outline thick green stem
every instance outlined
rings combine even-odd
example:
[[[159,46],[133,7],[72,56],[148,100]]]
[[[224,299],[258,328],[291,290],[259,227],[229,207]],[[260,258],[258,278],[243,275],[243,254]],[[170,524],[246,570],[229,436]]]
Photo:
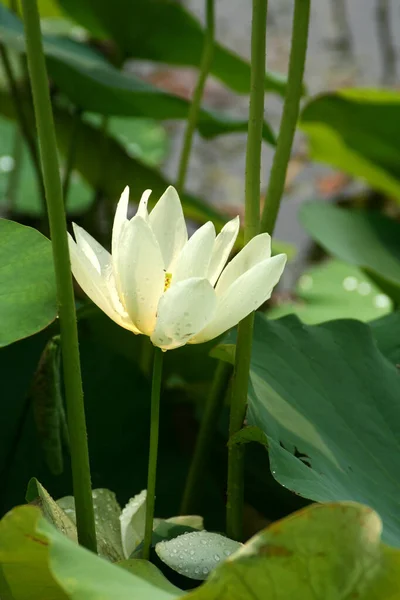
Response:
[[[258,233],[260,214],[260,175],[262,136],[264,105],[264,89],[266,42],[267,0],[253,0],[251,48],[251,85],[249,115],[248,135],[246,157],[245,196],[245,224],[244,237],[246,243]],[[241,429],[245,416],[247,401],[247,394],[252,344],[254,312],[239,323],[232,388],[229,433],[230,437]],[[227,523],[227,535],[233,539],[241,540],[243,525],[244,483],[244,450],[242,446],[234,445],[228,449]]]
[[[149,452],[148,474],[146,510],[145,533],[143,551],[143,558],[149,559],[151,545],[153,526],[155,499],[157,462],[159,430],[160,396],[162,376],[163,356],[163,351],[159,348],[154,349],[151,401],[150,445]]]
[[[76,154],[76,151],[78,146],[79,128],[80,130],[82,110],[76,108],[73,115],[73,120],[68,150],[66,159],[64,175],[62,186],[64,204],[67,204],[69,189],[70,189],[71,177],[73,172]]]
[[[61,339],[71,456],[74,495],[75,499],[78,539],[80,543],[89,549],[96,551],[96,538],[90,476],[89,459],[80,365],[76,316],[66,228],[66,223],[58,161],[55,131],[40,29],[40,21],[36,0],[22,0],[22,6],[25,30],[29,71],[33,96],[36,122],[49,219],[58,298]]]
[[[197,123],[204,89],[207,77],[211,68],[214,52],[214,32],[215,28],[214,5],[214,0],[206,0],[206,25],[203,50],[198,79],[193,95],[187,119],[183,145],[178,172],[177,185],[178,192],[182,192],[184,188],[187,171],[191,150],[193,138]]]
[[[276,151],[274,156],[267,193],[261,220],[261,231],[272,234],[274,229],[284,189],[288,164],[290,159],[294,136],[299,113],[307,48],[310,13],[310,0],[295,0],[288,80],[283,112]]]
[[[13,102],[20,129],[27,145],[28,149],[36,175],[39,189],[40,199],[43,204],[44,212],[46,212],[45,196],[45,192],[38,151],[33,134],[30,128],[29,122],[25,114],[23,103],[9,58],[7,50],[4,45],[0,42],[0,54]]]
[[[203,479],[203,473],[209,456],[219,417],[228,386],[232,370],[231,365],[221,360],[217,367],[202,419],[191,464],[186,482],[180,511],[182,515],[190,514],[198,509]]]

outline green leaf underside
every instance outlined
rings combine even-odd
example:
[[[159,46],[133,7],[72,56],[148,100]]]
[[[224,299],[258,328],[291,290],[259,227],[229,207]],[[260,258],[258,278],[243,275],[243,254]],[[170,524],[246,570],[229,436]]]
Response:
[[[334,321],[316,326],[304,326],[295,316],[269,322],[258,314],[256,319],[249,390],[248,424],[260,427],[267,435],[272,473],[281,484],[301,495],[317,501],[331,501],[352,500],[367,504],[379,512],[384,524],[384,540],[400,546],[400,484],[397,474],[400,468],[400,379],[396,367],[381,354],[368,326],[353,320]]]
[[[47,59],[49,74],[56,84],[69,98],[77,106],[83,110],[106,115],[132,116],[150,118],[159,120],[172,119],[186,119],[189,105],[187,100],[164,91],[131,74],[127,74],[118,70],[109,63],[97,52],[82,44],[69,39],[43,35],[44,51]],[[215,111],[202,108],[198,119],[198,130],[204,137],[209,138],[226,133],[247,131],[247,121],[234,119],[228,115],[220,115]],[[19,52],[25,52],[22,22],[0,4],[0,39],[8,46]],[[265,123],[263,132],[264,140],[274,145],[275,141],[274,134],[267,123]]]
[[[300,121],[300,128],[307,134],[310,145],[311,158],[329,164],[353,176],[362,178],[374,188],[382,191],[400,202],[400,151],[398,141],[400,134],[400,95],[397,91],[358,89],[353,89],[324,94],[312,99],[303,110]]]
[[[97,37],[111,37],[125,56],[177,65],[197,67],[200,63],[204,37],[204,32],[196,18],[179,3],[156,0],[136,0],[134,4],[128,0],[117,0],[112,5],[106,0],[88,0],[83,4],[78,0],[58,0],[66,13]],[[211,73],[234,91],[247,94],[250,90],[250,64],[235,53],[216,43]],[[265,89],[276,92],[282,95],[286,92],[286,78],[278,74],[267,72],[265,76]]]
[[[380,542],[381,523],[378,515],[368,508],[355,503],[314,505],[274,524],[258,534],[213,571],[208,580],[195,590],[186,594],[168,583],[152,564],[145,565],[142,561],[126,561],[120,566],[114,565],[85,550],[55,530],[40,514],[37,508],[26,506],[16,508],[5,516],[0,525],[0,559],[3,569],[0,579],[0,589],[5,591],[4,600],[31,600],[116,600],[133,600],[164,600],[180,597],[190,600],[250,600],[266,598],[273,600],[329,598],[338,599],[356,597],[362,600],[375,600],[379,598],[395,598],[400,584],[400,551],[388,547]]]
[[[400,301],[400,224],[379,213],[359,210],[349,210],[319,202],[311,202],[304,205],[300,212],[300,220],[307,231],[324,249],[337,258],[361,268],[384,292],[398,302]]]
[[[0,347],[10,344],[18,340],[34,334],[48,326],[56,317],[56,294],[51,245],[50,241],[36,230],[5,219],[0,219],[0,287],[2,291],[0,298]]]

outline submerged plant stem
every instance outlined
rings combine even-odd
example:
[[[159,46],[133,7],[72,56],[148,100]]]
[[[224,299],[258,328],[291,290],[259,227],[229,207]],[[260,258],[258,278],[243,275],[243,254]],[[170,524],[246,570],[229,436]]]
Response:
[[[189,514],[196,510],[199,504],[199,497],[203,476],[203,471],[205,467],[209,456],[219,417],[223,404],[232,370],[231,365],[223,361],[219,361],[204,411],[191,464],[186,482],[180,511],[182,515]]]
[[[59,169],[55,131],[40,29],[40,20],[36,0],[21,0],[24,22],[29,70],[33,96],[36,121],[49,219],[57,290],[61,335],[61,340],[69,435],[70,439],[73,487],[75,499],[78,539],[81,544],[92,551],[96,552],[96,537],[90,476],[89,459],[78,344],[77,326],[72,278],[69,256],[65,215]]]
[[[189,109],[183,145],[178,171],[177,183],[176,185],[178,192],[183,192],[193,140],[193,136],[196,128],[206,80],[211,68],[214,52],[215,19],[214,12],[214,0],[206,0],[206,27],[205,31],[203,51],[199,69],[199,74],[198,78]]]
[[[161,348],[154,348],[153,369],[152,381],[151,402],[150,444],[149,452],[148,475],[146,509],[145,533],[143,551],[143,558],[148,560],[150,555],[151,542],[152,538],[155,500],[157,463],[159,430],[160,398],[162,376],[163,354]]]
[[[262,136],[264,105],[264,89],[266,42],[267,0],[253,0],[251,47],[251,85],[248,133],[246,157],[245,196],[245,225],[244,236],[246,244],[252,237],[258,234],[260,215],[260,175]],[[229,431],[230,437],[241,429],[245,416],[247,401],[247,394],[253,335],[254,312],[239,323],[232,388]],[[243,525],[244,483],[244,450],[242,445],[231,445],[228,452],[227,521],[227,535],[233,539],[241,541]]]
[[[307,48],[310,13],[310,0],[295,0],[288,80],[284,105],[276,151],[274,157],[261,220],[261,231],[272,234],[274,229],[284,189],[288,164],[289,163],[299,112]]]

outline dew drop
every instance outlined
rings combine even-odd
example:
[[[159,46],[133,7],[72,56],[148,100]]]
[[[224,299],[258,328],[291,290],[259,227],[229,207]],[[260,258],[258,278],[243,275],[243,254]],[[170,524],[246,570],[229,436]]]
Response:
[[[0,171],[5,172],[9,172],[13,170],[15,165],[15,161],[13,157],[11,156],[5,155],[0,157]]]
[[[190,553],[191,556],[194,556],[195,552],[194,550],[191,550]]]
[[[224,555],[226,556],[230,556],[231,552],[232,551],[226,550],[224,550]]]
[[[180,554],[179,557],[182,561],[184,559],[184,555],[182,554]]]
[[[214,560],[217,562],[221,561],[220,560],[220,556],[217,554],[214,555]]]
[[[351,276],[349,276],[344,279],[342,284],[344,289],[347,291],[353,291],[357,288],[358,282],[356,278]]]
[[[178,552],[176,548],[173,549],[173,554],[177,554],[177,552]]]
[[[206,575],[207,573],[208,575],[209,569],[205,567],[202,569],[202,573]]]
[[[195,568],[194,572],[197,574],[201,573],[200,572],[200,568],[196,567],[198,568]]]
[[[386,308],[390,306],[390,301],[388,297],[384,294],[377,294],[374,299],[374,303],[377,308]]]

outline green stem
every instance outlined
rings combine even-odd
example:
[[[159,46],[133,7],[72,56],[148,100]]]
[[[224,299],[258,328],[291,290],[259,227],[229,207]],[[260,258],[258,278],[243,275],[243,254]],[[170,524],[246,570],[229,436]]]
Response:
[[[143,558],[149,560],[153,528],[155,498],[157,462],[159,430],[160,396],[163,360],[163,351],[159,348],[154,348],[153,371],[152,381],[151,402],[150,444],[149,452],[148,475],[146,509],[145,533],[143,551]]]
[[[261,220],[261,231],[272,234],[274,229],[284,189],[288,164],[290,159],[294,136],[299,113],[303,78],[306,58],[310,13],[310,0],[295,0],[288,80],[283,112],[276,151],[274,156],[267,193]]]
[[[211,68],[214,52],[214,33],[215,29],[214,0],[206,0],[206,25],[203,49],[199,70],[199,75],[193,95],[189,110],[186,126],[183,145],[178,172],[177,183],[177,188],[180,193],[184,188],[194,133],[196,128],[205,85],[207,77]]]
[[[180,511],[182,515],[189,514],[196,510],[199,504],[203,474],[210,452],[218,420],[223,404],[232,370],[231,365],[223,361],[219,361],[204,411],[191,464],[186,482]]]
[[[44,184],[41,170],[38,150],[27,118],[24,110],[23,103],[13,71],[7,50],[4,45],[0,42],[0,54],[13,102],[20,129],[27,145],[28,149],[36,175],[38,184],[41,202],[43,203],[44,214],[46,214],[45,193]]]
[[[86,427],[79,355],[76,315],[68,246],[65,215],[57,152],[56,138],[40,29],[40,20],[36,0],[22,0],[22,6],[26,39],[29,72],[31,82],[45,188],[51,235],[58,301],[65,386],[71,454],[73,485],[75,500],[78,537],[79,542],[90,550],[96,551],[96,540]]]
[[[67,155],[66,159],[64,176],[62,186],[63,197],[65,207],[67,203],[71,180],[71,178],[74,167],[76,152],[78,146],[79,128],[80,130],[82,110],[76,108],[73,115],[71,133]]]
[[[245,224],[244,237],[246,243],[258,233],[260,213],[260,175],[262,136],[264,105],[264,88],[266,41],[267,0],[253,0],[252,28],[251,41],[251,84],[246,162],[245,193]],[[245,416],[247,401],[247,394],[253,335],[254,312],[239,323],[232,387],[229,432],[230,437],[241,429]],[[227,521],[227,533],[230,538],[238,540],[242,540],[244,493],[244,447],[240,445],[232,445],[228,451]]]

